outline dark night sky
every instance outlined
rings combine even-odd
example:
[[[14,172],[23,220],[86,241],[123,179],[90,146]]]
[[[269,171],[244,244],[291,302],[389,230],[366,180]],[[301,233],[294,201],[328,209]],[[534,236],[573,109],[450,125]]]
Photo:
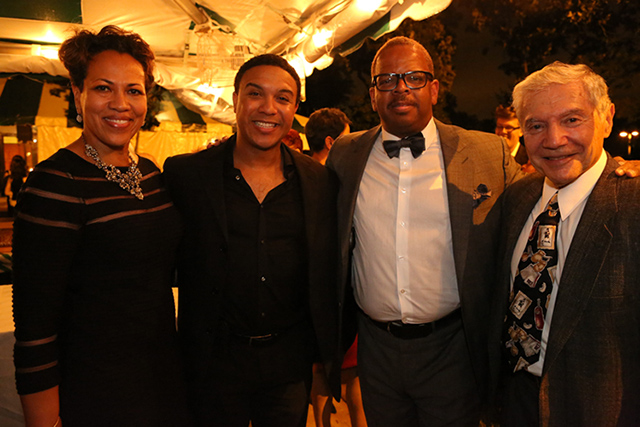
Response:
[[[455,33],[457,45],[457,49],[454,58],[454,64],[456,75],[452,89],[453,94],[457,97],[459,110],[476,116],[480,119],[490,119],[495,108],[499,101],[498,94],[509,93],[517,82],[515,78],[504,73],[498,67],[503,58],[502,49],[496,44],[496,40],[492,35],[465,31],[465,27],[471,22],[470,13],[459,0],[453,0],[452,4],[443,14],[455,12],[460,14],[460,19],[455,27],[448,27],[449,31]],[[628,76],[628,88],[610,87],[610,96],[616,107],[617,117],[621,123],[621,116],[634,117],[640,97],[640,75]],[[560,53],[547,61],[560,60],[569,60]],[[640,43],[640,35],[637,42]]]
[[[464,30],[464,20],[461,26],[451,29],[456,35],[457,49],[454,58],[454,64],[456,75],[452,88],[452,92],[457,98],[459,110],[476,116],[480,119],[489,119],[493,117],[493,112],[499,102],[497,94],[510,91],[515,83],[515,79],[506,75],[498,67],[502,57],[501,49],[494,44],[494,39],[490,36],[485,34],[471,33]]]

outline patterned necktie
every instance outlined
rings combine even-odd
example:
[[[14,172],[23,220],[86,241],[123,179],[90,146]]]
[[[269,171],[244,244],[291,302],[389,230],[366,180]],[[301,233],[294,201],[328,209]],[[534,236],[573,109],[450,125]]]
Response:
[[[514,279],[512,292],[510,296],[510,305],[505,318],[505,344],[508,354],[508,361],[514,372],[518,371],[538,361],[545,318],[553,283],[556,277],[558,254],[556,241],[558,224],[560,217],[556,192],[550,200],[545,209],[536,219],[531,231],[524,251],[518,264],[518,270]]]
[[[411,151],[414,158],[420,156],[425,149],[425,139],[421,132],[398,140],[387,140],[383,141],[383,146],[389,158],[398,157],[401,148],[406,147],[410,148]]]

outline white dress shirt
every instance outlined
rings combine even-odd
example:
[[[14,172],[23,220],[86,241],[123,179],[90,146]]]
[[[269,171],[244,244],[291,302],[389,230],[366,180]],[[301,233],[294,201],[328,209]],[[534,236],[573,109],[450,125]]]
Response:
[[[401,320],[405,323],[424,323],[436,320],[450,313],[460,305],[455,269],[444,163],[437,130],[433,118],[423,131],[426,149],[419,157],[414,159],[409,148],[401,148],[399,157],[390,159],[383,148],[382,140],[400,139],[383,130],[375,143],[367,162],[359,188],[354,216],[354,223],[356,239],[353,256],[353,281],[356,301],[364,312],[372,318],[379,321]]]
[[[527,367],[527,371],[541,377],[552,318],[562,274],[564,263],[577,227],[589,197],[596,183],[604,170],[607,160],[606,154],[603,150],[599,159],[596,163],[573,182],[565,187],[558,189],[547,179],[545,179],[542,196],[534,207],[522,230],[512,255],[510,283],[512,288],[519,261],[525,249],[529,235],[535,220],[545,207],[553,195],[558,191],[558,201],[561,219],[559,223],[557,236],[558,258],[556,274],[546,314],[541,340],[540,358],[537,362]]]
[[[515,158],[515,157],[519,150],[521,145],[519,141],[518,141],[514,147],[510,152],[511,156]]]

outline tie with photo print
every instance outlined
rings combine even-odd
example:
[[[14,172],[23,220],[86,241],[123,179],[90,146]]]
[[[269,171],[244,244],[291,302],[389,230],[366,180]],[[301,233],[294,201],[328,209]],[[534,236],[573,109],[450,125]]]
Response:
[[[510,297],[510,305],[505,318],[505,344],[508,355],[508,361],[514,372],[523,369],[539,360],[542,333],[546,313],[553,284],[556,277],[558,253],[556,241],[558,224],[560,217],[556,192],[550,200],[545,209],[536,219],[531,231],[523,254],[519,262]]]

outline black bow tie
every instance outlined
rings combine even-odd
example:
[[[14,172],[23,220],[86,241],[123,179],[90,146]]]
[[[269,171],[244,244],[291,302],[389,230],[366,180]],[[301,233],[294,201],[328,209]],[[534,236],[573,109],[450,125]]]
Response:
[[[425,149],[425,139],[421,133],[417,133],[417,134],[406,137],[399,140],[387,140],[383,141],[383,146],[389,157],[389,158],[398,157],[401,148],[406,147],[410,148],[414,158],[420,156]]]

